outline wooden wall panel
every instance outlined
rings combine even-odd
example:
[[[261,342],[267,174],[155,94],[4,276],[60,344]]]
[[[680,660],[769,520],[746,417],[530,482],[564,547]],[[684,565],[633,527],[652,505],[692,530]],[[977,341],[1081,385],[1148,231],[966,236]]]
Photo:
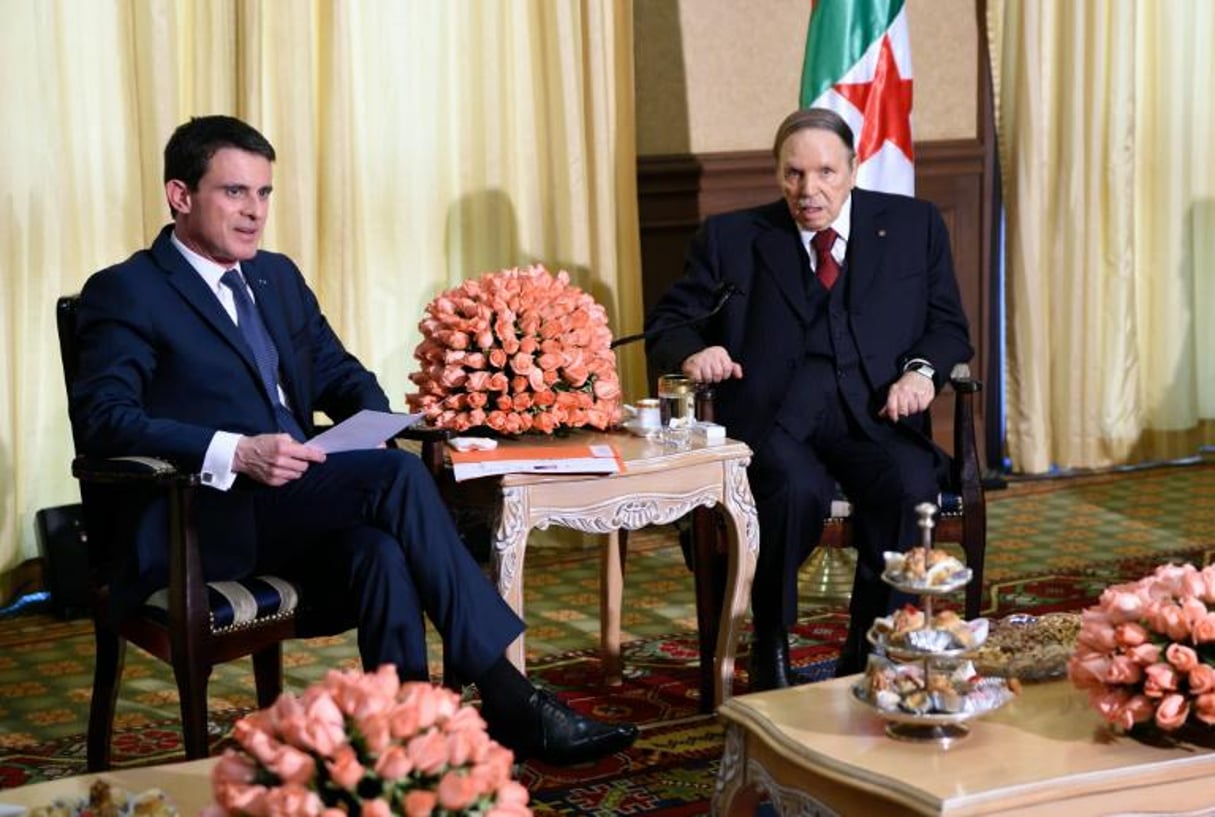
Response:
[[[772,156],[766,151],[641,157],[638,163],[638,187],[644,299],[647,312],[682,271],[683,257],[689,240],[703,219],[716,213],[765,203],[779,197]],[[979,378],[988,370],[987,341],[990,327],[989,256],[990,197],[989,158],[980,140],[956,140],[916,144],[916,195],[937,205],[949,229],[956,273],[976,352],[971,368]],[[934,412],[935,435],[948,450],[952,425],[952,399],[945,398]],[[978,412],[980,451],[983,447],[982,404]]]

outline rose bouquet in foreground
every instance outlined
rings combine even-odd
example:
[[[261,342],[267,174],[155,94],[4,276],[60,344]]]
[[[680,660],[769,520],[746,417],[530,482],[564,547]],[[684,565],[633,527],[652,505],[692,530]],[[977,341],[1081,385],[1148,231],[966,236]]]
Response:
[[[214,804],[203,812],[206,817],[225,815],[277,816],[358,814],[376,817],[437,815],[503,817],[530,816],[527,790],[510,778],[513,753],[488,738],[484,721],[473,707],[462,705],[457,693],[425,683],[399,683],[395,669],[387,665],[374,674],[333,671],[299,697],[283,694],[273,706],[238,720],[233,734],[240,750],[227,749],[212,772]]]
[[[1067,668],[1074,685],[1088,691],[1092,703],[1105,719],[1128,731],[1137,724],[1153,724],[1166,731],[1174,731],[1190,721],[1215,726],[1215,565],[1199,570],[1191,565],[1169,565],[1160,566],[1153,574],[1133,583],[1112,586],[1104,591],[1097,606],[1084,610],[1076,648]]]
[[[542,266],[486,273],[438,296],[427,307],[419,327],[424,338],[414,352],[422,370],[409,375],[419,391],[406,397],[412,411],[421,411],[433,426],[459,431],[483,425],[502,433],[552,432],[559,428],[591,427],[603,430],[619,421],[621,389],[605,310],[588,294],[569,283],[569,275],[561,270],[555,277]]]

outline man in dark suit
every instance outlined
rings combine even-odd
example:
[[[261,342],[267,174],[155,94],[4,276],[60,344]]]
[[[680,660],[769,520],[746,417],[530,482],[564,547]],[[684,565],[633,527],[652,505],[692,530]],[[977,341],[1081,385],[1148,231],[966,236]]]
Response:
[[[622,749],[636,737],[635,726],[603,724],[576,714],[552,696],[537,690],[503,655],[524,627],[477,567],[460,540],[430,476],[414,454],[388,448],[331,454],[307,445],[314,410],[339,421],[364,408],[388,411],[389,401],[372,374],[342,347],[296,266],[287,257],[258,249],[269,206],[274,149],[254,128],[228,116],[195,118],[178,128],[165,147],[164,184],[173,219],[149,249],[92,276],[82,290],[78,309],[79,375],[72,387],[71,413],[76,440],[83,453],[100,456],[140,454],[164,457],[199,473],[206,486],[197,503],[204,568],[210,581],[266,572],[325,583],[345,594],[356,612],[360,656],[367,669],[391,662],[404,679],[427,678],[424,613],[442,636],[450,667],[478,684],[491,734],[518,752],[556,763],[580,762]],[[137,545],[114,585],[114,604],[127,611],[167,580],[166,550],[156,507],[133,515]]]
[[[761,547],[752,595],[754,634],[751,668],[753,689],[789,685],[788,630],[797,615],[797,571],[818,540],[838,482],[853,503],[859,561],[850,605],[851,623],[836,673],[848,674],[865,668],[867,628],[903,600],[880,581],[884,550],[906,549],[918,540],[914,505],[935,499],[947,462],[926,433],[925,412],[954,365],[972,356],[944,225],[933,205],[915,199],[854,189],[856,162],[851,129],[838,115],[822,108],[794,111],[779,127],[773,148],[784,201],[708,218],[689,248],[683,277],[664,295],[647,320],[648,355],[659,371],[679,371],[699,382],[716,383],[716,418],[755,452],[748,472],[759,515]],[[706,313],[727,290],[734,293],[720,312],[701,324],[679,325]]]

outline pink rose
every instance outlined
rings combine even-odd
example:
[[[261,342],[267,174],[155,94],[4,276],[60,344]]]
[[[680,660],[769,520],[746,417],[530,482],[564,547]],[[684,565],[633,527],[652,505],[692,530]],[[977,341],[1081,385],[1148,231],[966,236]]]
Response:
[[[337,750],[332,760],[326,761],[326,766],[333,781],[339,786],[353,792],[363,778],[366,770],[358,760],[353,748],[348,745],[344,745]]]
[[[374,767],[375,773],[385,780],[392,781],[402,779],[413,770],[413,765],[409,758],[408,754],[401,745],[392,745],[381,754],[377,759]]]
[[[1105,679],[1107,683],[1120,684],[1134,684],[1140,681],[1143,673],[1142,667],[1133,660],[1130,656],[1119,654],[1112,657],[1108,667]]]
[[[1215,726],[1215,692],[1206,692],[1196,697],[1194,702],[1195,714],[1198,719],[1206,724]]]
[[[1145,672],[1147,676],[1144,686],[1144,693],[1150,697],[1162,697],[1166,694],[1177,691],[1178,676],[1176,670],[1170,665],[1166,663],[1157,663],[1146,667]]]
[[[224,783],[231,783],[250,784],[256,779],[257,765],[252,759],[231,749],[227,749],[212,769],[211,777],[213,784]]]
[[[313,791],[297,783],[287,783],[268,790],[265,800],[266,817],[316,817],[321,814],[324,807],[318,795]]]
[[[1184,674],[1190,672],[1198,663],[1198,656],[1192,648],[1176,643],[1172,643],[1166,648],[1165,653],[1166,660],[1180,673]]]
[[[1215,640],[1215,613],[1207,613],[1203,616],[1192,623],[1191,640],[1196,644],[1200,644],[1209,643]]]
[[[1115,626],[1115,639],[1118,645],[1125,647],[1133,647],[1147,642],[1149,635],[1148,631],[1140,624],[1136,622],[1126,622]]]
[[[1182,694],[1171,694],[1163,698],[1156,710],[1155,719],[1156,724],[1163,730],[1170,731],[1176,730],[1185,723],[1189,714],[1189,703]]]
[[[1190,693],[1196,695],[1215,691],[1215,667],[1204,663],[1199,663],[1189,671],[1187,680]]]
[[[495,368],[500,369],[504,368],[508,360],[508,356],[504,349],[498,347],[489,349],[488,356],[490,365]]]
[[[391,807],[387,801],[382,798],[377,798],[370,800],[363,800],[360,812],[360,817],[392,817]]]
[[[1104,688],[1105,680],[1109,673],[1110,659],[1102,654],[1091,654],[1084,656],[1075,655],[1068,661],[1068,674],[1074,685],[1081,689]]]
[[[406,746],[411,762],[421,773],[431,775],[436,774],[448,762],[448,752],[445,738],[439,731],[433,730],[411,739]]]
[[[1136,662],[1143,666],[1154,664],[1160,661],[1161,649],[1159,645],[1149,642],[1130,648],[1127,652]]]
[[[1156,708],[1155,702],[1143,695],[1134,695],[1126,704],[1118,714],[1118,725],[1128,730],[1138,723],[1145,723],[1153,719]]]
[[[435,792],[426,790],[415,789],[408,792],[402,799],[402,807],[406,817],[430,817],[437,804],[437,796]]]

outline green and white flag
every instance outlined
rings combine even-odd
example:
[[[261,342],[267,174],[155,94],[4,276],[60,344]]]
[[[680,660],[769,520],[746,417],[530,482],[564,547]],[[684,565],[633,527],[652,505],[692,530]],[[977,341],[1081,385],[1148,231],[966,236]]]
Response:
[[[824,107],[837,111],[854,130],[858,164],[858,187],[910,195],[914,193],[913,145],[910,119],[913,95],[912,70],[904,0],[814,0],[807,37],[800,96],[800,107]]]

